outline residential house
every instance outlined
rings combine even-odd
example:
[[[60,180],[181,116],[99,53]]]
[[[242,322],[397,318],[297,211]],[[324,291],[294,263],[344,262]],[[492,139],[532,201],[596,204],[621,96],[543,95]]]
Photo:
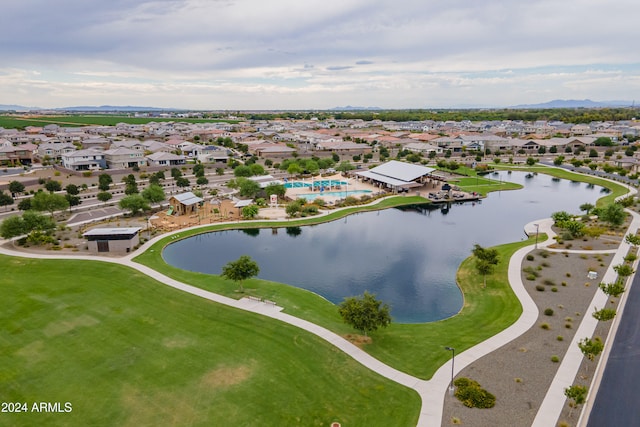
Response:
[[[103,152],[106,164],[109,169],[125,169],[144,166],[146,165],[146,160],[142,151],[134,150],[124,147],[120,147],[108,150]]]
[[[74,152],[62,154],[61,156],[62,164],[64,168],[76,171],[90,171],[104,169],[106,168],[106,163],[104,155],[104,152],[93,149],[87,149],[85,150],[78,150]]]
[[[45,144],[40,144],[37,149],[37,157],[41,160],[48,160],[52,162],[56,162],[61,160],[61,156],[68,153],[75,152],[76,148],[73,144],[67,143],[47,143]]]
[[[173,166],[184,165],[186,162],[184,155],[177,155],[173,153],[163,152],[159,151],[154,153],[145,156],[149,166]]]

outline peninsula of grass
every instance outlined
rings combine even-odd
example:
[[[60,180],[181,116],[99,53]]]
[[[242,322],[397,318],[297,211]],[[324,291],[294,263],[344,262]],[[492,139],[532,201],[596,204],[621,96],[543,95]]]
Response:
[[[127,267],[99,261],[30,259],[0,256],[0,343],[0,400],[6,402],[37,402],[70,402],[72,413],[4,413],[0,419],[0,426],[26,425],[69,426],[133,426],[137,425],[192,426],[230,425],[239,426],[328,425],[335,421],[351,426],[416,425],[421,401],[417,393],[379,376],[312,334],[271,319],[223,306],[190,294],[179,292]]]
[[[449,179],[448,182],[458,186],[463,191],[470,193],[475,192],[485,197],[489,192],[521,189],[523,186],[519,184],[511,182],[505,182],[489,178],[489,173],[478,174],[475,169],[464,166],[460,166],[454,171],[444,168],[438,168],[440,170],[458,175]]]

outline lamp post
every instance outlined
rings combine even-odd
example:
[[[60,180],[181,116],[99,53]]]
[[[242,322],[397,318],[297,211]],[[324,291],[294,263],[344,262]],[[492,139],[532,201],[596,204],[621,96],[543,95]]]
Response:
[[[454,383],[453,385],[454,377],[454,373],[455,353],[455,348],[454,348],[447,346],[444,349],[452,352],[452,360],[451,375],[451,379],[449,389],[450,394],[453,394],[454,388]]]
[[[539,228],[539,224],[537,223],[533,225],[537,226],[536,227],[536,234],[535,245],[535,249],[539,248],[538,247],[538,240]]]

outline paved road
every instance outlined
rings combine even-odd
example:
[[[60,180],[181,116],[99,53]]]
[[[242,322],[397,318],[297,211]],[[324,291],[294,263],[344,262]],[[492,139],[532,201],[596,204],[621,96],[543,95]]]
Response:
[[[615,426],[632,426],[640,424],[640,409],[637,392],[640,381],[640,324],[637,319],[640,314],[640,275],[636,275],[633,281],[611,351],[597,395],[588,420],[588,427]]]

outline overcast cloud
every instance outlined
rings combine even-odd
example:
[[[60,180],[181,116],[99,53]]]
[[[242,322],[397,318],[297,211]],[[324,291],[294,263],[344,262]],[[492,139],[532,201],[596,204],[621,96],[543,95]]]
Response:
[[[636,0],[603,1],[599,0],[393,0],[234,0],[4,0],[0,17],[0,104],[52,107],[79,105],[135,105],[205,109],[322,109],[348,105],[408,108],[479,106],[502,106],[549,101],[553,99],[632,100],[640,98],[640,55],[637,48],[640,32],[637,22],[640,5]]]

